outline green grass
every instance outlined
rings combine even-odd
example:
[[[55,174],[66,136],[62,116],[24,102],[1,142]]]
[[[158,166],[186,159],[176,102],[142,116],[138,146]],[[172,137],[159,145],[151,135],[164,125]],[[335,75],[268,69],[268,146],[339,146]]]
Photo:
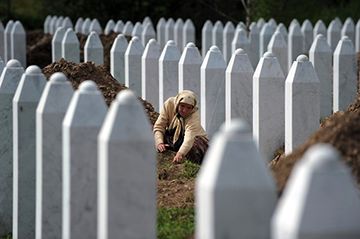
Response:
[[[185,239],[194,233],[195,229],[194,215],[195,209],[194,207],[189,207],[184,209],[178,208],[168,208],[159,206],[157,214],[157,227],[158,239]]]
[[[184,169],[182,169],[181,174],[176,178],[179,179],[192,179],[197,177],[197,174],[200,168],[200,165],[196,164],[186,160],[183,164],[184,165]]]

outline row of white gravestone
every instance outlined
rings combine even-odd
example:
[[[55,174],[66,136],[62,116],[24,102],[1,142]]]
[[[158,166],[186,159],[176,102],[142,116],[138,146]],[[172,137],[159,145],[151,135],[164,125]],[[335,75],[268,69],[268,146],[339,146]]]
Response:
[[[74,92],[71,84],[63,73],[54,73],[47,82],[39,67],[30,65],[25,72],[18,60],[10,60],[3,70],[0,82],[0,105],[1,119],[0,165],[3,171],[0,175],[2,193],[0,195],[0,210],[2,222],[0,226],[0,236],[5,236],[11,232],[14,239],[27,238],[112,238],[116,237],[127,238],[156,238],[156,156],[151,126],[142,104],[131,90],[121,91],[108,110],[103,97],[94,82],[88,81],[81,83],[78,90]]]
[[[236,119],[228,125],[223,125],[210,143],[209,150],[206,154],[195,185],[195,202],[197,206],[196,214],[195,237],[199,239],[232,238],[257,238],[290,239],[301,238],[305,239],[316,238],[360,238],[360,230],[358,223],[360,216],[360,199],[354,176],[349,167],[342,162],[339,152],[330,145],[322,144],[315,145],[309,148],[304,155],[302,160],[296,163],[279,201],[278,199],[275,180],[267,167],[263,157],[258,151],[250,129],[244,120]]]
[[[0,57],[5,63],[12,59],[17,59],[23,66],[27,66],[27,59],[26,55],[27,51],[26,44],[26,33],[23,26],[20,21],[9,20],[6,25],[5,28],[0,20]]]

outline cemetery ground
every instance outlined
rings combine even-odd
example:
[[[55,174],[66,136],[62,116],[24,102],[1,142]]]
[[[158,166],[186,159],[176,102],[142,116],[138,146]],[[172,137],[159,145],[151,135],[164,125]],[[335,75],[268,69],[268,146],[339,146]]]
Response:
[[[174,165],[170,164],[175,152],[157,153],[158,159],[158,183],[157,196],[159,208],[158,219],[158,232],[159,238],[193,238],[194,224],[194,195],[195,179],[200,166],[189,163]],[[319,129],[300,147],[296,149],[289,155],[285,156],[283,147],[274,153],[274,159],[267,165],[273,174],[278,186],[279,197],[283,189],[294,165],[298,161],[309,146],[322,142],[331,144],[339,150],[345,163],[351,168],[360,187],[360,123],[360,95],[359,90],[356,99],[345,111],[338,112],[321,121]],[[76,64],[62,59],[57,62],[51,63],[51,35],[45,34],[41,31],[27,32],[27,65],[38,65],[43,71],[47,79],[55,72],[63,72],[76,89],[83,80],[92,80],[96,82],[109,106],[119,91],[127,88],[110,76],[110,52],[111,46],[118,33],[113,32],[106,36],[101,33],[100,38],[104,47],[104,65],[96,66],[90,62]],[[153,124],[159,115],[149,102],[139,98],[143,104],[151,124]],[[78,34],[81,50],[81,61],[83,61],[83,50],[87,36]],[[358,74],[359,72],[359,64],[360,54],[358,54]]]

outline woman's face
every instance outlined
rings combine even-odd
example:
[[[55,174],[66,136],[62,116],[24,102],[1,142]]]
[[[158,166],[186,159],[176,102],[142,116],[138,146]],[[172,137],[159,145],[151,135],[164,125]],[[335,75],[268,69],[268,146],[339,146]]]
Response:
[[[192,111],[193,107],[192,105],[184,103],[179,103],[178,107],[178,111],[180,115],[180,116],[185,117]]]

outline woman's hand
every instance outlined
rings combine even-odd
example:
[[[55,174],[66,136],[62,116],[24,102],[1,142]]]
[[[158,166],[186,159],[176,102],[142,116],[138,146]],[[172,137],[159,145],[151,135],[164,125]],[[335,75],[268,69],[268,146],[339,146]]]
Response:
[[[166,147],[171,147],[169,146],[171,145],[167,144],[160,143],[159,145],[158,143],[157,149],[159,152],[163,152],[166,151]]]
[[[182,153],[181,152],[177,152],[177,153],[172,162],[172,164],[178,164],[183,163],[184,159],[184,157]]]

